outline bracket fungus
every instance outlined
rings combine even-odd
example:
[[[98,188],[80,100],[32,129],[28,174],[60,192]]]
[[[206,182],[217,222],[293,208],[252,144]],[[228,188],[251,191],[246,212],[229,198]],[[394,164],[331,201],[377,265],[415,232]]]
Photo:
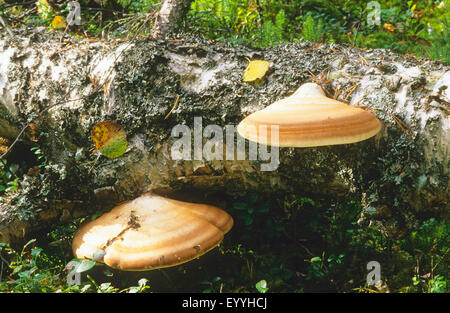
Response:
[[[171,199],[147,193],[135,199],[121,204],[94,220],[80,227],[74,237],[72,247],[74,255],[78,258],[92,259],[95,253],[100,250],[104,250],[104,257],[99,260],[111,267],[131,271],[141,271],[173,266],[187,262],[204,254],[218,245],[233,225],[233,219],[228,213],[214,206],[203,204],[190,203]]]
[[[381,128],[381,123],[373,113],[364,110],[327,97],[319,85],[312,83],[305,83],[293,95],[275,102],[267,107],[248,116],[238,125],[237,130],[242,137],[261,144],[285,147],[309,147],[355,143],[369,138],[377,134]],[[271,131],[273,126],[278,127],[278,142],[273,142]]]

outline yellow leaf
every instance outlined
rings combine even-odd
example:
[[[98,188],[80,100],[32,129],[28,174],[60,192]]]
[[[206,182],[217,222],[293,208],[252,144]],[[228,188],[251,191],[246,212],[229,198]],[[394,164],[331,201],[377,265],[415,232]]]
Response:
[[[61,29],[66,27],[67,25],[65,21],[63,16],[55,16],[52,22],[51,21],[51,26],[55,29]]]
[[[123,127],[116,123],[111,121],[105,121],[97,123],[92,129],[91,132],[91,137],[97,150],[102,154],[109,158],[115,158],[125,153],[127,146],[127,141],[126,139],[127,135]]]
[[[254,60],[252,61],[248,60],[250,61],[247,67],[244,72],[244,74],[243,81],[247,82],[251,82],[253,81],[262,79],[264,77],[270,66],[270,64],[268,61],[260,60]]]
[[[390,32],[394,32],[396,28],[395,27],[394,25],[387,23],[386,22],[383,26],[383,28]]]

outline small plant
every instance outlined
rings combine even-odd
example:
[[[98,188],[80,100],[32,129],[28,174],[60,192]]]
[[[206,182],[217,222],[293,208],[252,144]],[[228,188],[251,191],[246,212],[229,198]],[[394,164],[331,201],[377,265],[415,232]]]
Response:
[[[205,293],[214,293],[221,292],[222,288],[223,288],[223,284],[221,281],[221,277],[217,276],[210,281],[204,281],[200,282],[200,284],[205,285],[209,286],[201,292]]]
[[[149,288],[147,279],[143,278],[138,281],[138,286],[131,286],[121,290],[112,286],[110,282],[98,284],[95,281],[90,275],[86,275],[87,281],[80,281],[79,284],[68,284],[68,273],[60,255],[55,258],[55,256],[45,252],[42,248],[34,246],[37,240],[33,239],[24,245],[21,252],[17,252],[5,243],[0,243],[0,292],[49,293],[53,292],[58,293],[85,293],[89,292],[106,293],[140,293],[144,292]],[[96,263],[90,260],[77,260],[72,261],[70,268],[75,270],[79,273],[89,271]]]
[[[324,40],[325,38],[325,34],[324,29],[323,22],[320,18],[317,23],[312,16],[310,15],[309,14],[303,24],[302,31],[302,39],[307,41],[316,42],[320,42]]]
[[[47,165],[47,161],[46,158],[41,149],[39,146],[35,146],[30,149],[36,156],[39,162],[40,162],[39,167],[42,168],[46,166]]]
[[[262,293],[266,293],[269,289],[267,286],[267,282],[266,280],[262,280],[257,283],[256,284],[255,286],[258,291],[258,292]]]
[[[270,238],[274,238],[279,237],[283,230],[284,229],[279,220],[273,218],[270,212],[270,204],[259,197],[259,193],[253,193],[247,197],[249,198],[242,199],[239,201],[233,203],[232,208],[237,211],[232,213],[241,221],[242,221],[246,229],[251,232],[262,232]],[[244,236],[244,238],[248,238],[249,234],[248,231]]]
[[[0,159],[0,195],[6,193],[12,193],[18,190],[19,182],[19,177],[17,175],[19,169],[19,165],[15,164],[8,164],[6,159]]]
[[[258,195],[257,193],[251,195],[248,202],[236,202],[233,204],[233,208],[239,211],[238,218],[242,220],[246,226],[250,226],[254,223],[256,215],[263,213],[268,213],[269,207],[267,203],[261,205],[257,205]]]
[[[439,276],[436,276],[428,282],[429,292],[432,293],[447,293],[449,292],[447,284],[447,280],[442,276],[438,275]]]
[[[1,262],[6,263],[11,271],[9,275],[9,281],[0,281],[0,291],[27,292],[50,292],[56,289],[58,285],[58,278],[51,269],[46,268],[45,263],[48,264],[48,260],[39,247],[31,247],[36,240],[31,240],[25,245],[19,254],[4,243],[0,243],[0,254],[3,250],[13,260],[9,263],[2,257]]]
[[[325,252],[323,252],[321,256],[317,256],[312,258],[308,261],[310,264],[308,271],[307,279],[318,278],[324,278],[330,275],[332,272],[334,270],[343,263],[343,260],[345,255],[343,254],[336,256],[332,253],[327,259],[325,256]]]

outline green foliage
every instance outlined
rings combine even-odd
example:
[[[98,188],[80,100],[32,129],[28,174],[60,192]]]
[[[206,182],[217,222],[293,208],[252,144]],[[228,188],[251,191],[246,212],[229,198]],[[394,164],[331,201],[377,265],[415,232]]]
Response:
[[[306,41],[319,42],[325,39],[325,33],[323,27],[323,20],[320,19],[317,23],[314,19],[310,14],[306,19],[303,24],[302,30],[302,34],[301,38]]]
[[[258,291],[258,292],[262,293],[266,293],[269,289],[267,286],[267,284],[266,280],[262,280],[258,282],[255,286]]]
[[[263,232],[271,238],[279,237],[281,231],[284,231],[279,219],[272,218],[269,213],[270,208],[268,203],[265,201],[260,201],[258,193],[252,193],[243,201],[238,201],[232,204],[231,214],[239,220],[247,230],[254,231],[254,230]],[[249,238],[249,234],[243,234],[244,238]]]
[[[24,245],[21,252],[17,252],[8,245],[4,243],[0,243],[0,261],[1,265],[0,280],[0,292],[29,293],[47,293],[52,292],[61,293],[84,293],[88,292],[107,293],[113,293],[118,292],[125,293],[141,293],[145,291],[149,288],[147,279],[140,279],[137,286],[131,286],[121,290],[112,286],[110,282],[98,284],[90,275],[86,275],[87,281],[81,281],[81,285],[68,285],[67,278],[66,266],[62,260],[63,256],[60,254],[55,255],[45,252],[42,248],[35,246],[36,240],[34,239]],[[92,261],[75,259],[71,265],[78,269],[78,273],[86,272],[91,270],[96,263]]]
[[[39,146],[35,146],[30,149],[36,156],[39,163],[40,161],[39,167],[42,168],[46,166],[47,165],[47,161],[46,158],[41,149]]]
[[[310,259],[309,262],[312,263],[308,267],[308,272],[306,278],[308,280],[315,279],[317,283],[320,279],[325,278],[329,279],[329,277],[334,270],[335,272],[337,267],[343,264],[344,254],[340,254],[337,258],[333,253],[327,259],[325,256],[325,252],[323,252],[321,256],[317,256]]]
[[[381,25],[372,25],[367,22],[369,11],[366,7],[370,0],[360,1],[337,0],[333,2],[322,0],[292,1],[286,2],[269,0],[265,1],[208,0],[195,0],[192,5],[187,24],[188,30],[198,32],[210,38],[220,40],[229,40],[234,43],[246,43],[262,47],[270,46],[284,42],[293,41],[300,39],[315,42],[331,42],[346,43],[363,48],[389,48],[401,53],[415,53],[422,56],[449,61],[448,24],[450,13],[448,1],[411,1],[383,0],[379,1],[381,9]],[[395,29],[392,33],[384,28],[383,24],[391,24]]]
[[[9,275],[10,280],[0,282],[0,292],[51,292],[57,290],[60,286],[59,280],[55,271],[50,268],[54,267],[56,268],[63,266],[60,264],[56,264],[45,254],[41,248],[32,246],[35,240],[31,240],[25,245],[20,253],[16,252],[7,245],[3,243],[0,243],[0,255],[3,255],[3,251],[7,254],[4,256],[11,260],[8,266],[11,271]],[[5,258],[2,256],[1,262],[6,263]]]
[[[304,40],[315,42],[334,42],[353,45],[362,48],[385,48],[392,49],[400,53],[414,53],[421,56],[449,61],[449,43],[448,34],[450,15],[450,1],[423,1],[379,0],[381,25],[375,25],[368,22],[369,14],[374,13],[366,7],[371,0],[356,1],[342,0],[329,1],[325,0],[293,0],[289,1],[269,0],[194,0],[180,31],[199,33],[208,38],[218,40],[227,40],[233,43],[253,45],[259,47],[273,46],[285,42]],[[132,36],[138,31],[143,35],[148,35],[151,26],[140,28],[141,23],[146,19],[146,13],[156,12],[160,6],[160,0],[116,0],[102,3],[106,11],[95,11],[90,1],[81,1],[82,33],[92,36]],[[0,5],[0,13],[8,15],[15,19],[20,16],[25,16],[22,21],[29,26],[49,26],[54,16],[59,15],[64,16],[68,14],[66,7],[52,7],[42,0],[36,2],[37,10],[24,15],[28,5],[4,6]],[[391,25],[391,30],[384,28],[385,23]]]
[[[205,293],[216,293],[221,291],[221,286],[223,286],[221,283],[221,277],[219,276],[215,276],[211,281],[207,280],[200,282],[200,284],[208,286],[208,287],[201,292]]]
[[[14,163],[8,164],[7,159],[0,159],[0,195],[5,193],[9,194],[14,192],[18,189],[20,177],[19,179],[18,175],[19,169],[19,165]]]
[[[167,291],[178,291],[181,284],[186,290],[207,293],[226,292],[322,292],[326,291],[343,292],[373,292],[373,287],[364,284],[367,273],[366,266],[369,261],[376,260],[381,264],[382,280],[387,283],[392,292],[448,292],[448,276],[450,245],[448,235],[450,226],[447,221],[434,218],[425,219],[408,236],[398,239],[387,238],[374,226],[362,228],[356,223],[362,208],[356,201],[338,202],[327,199],[314,199],[291,194],[278,199],[268,199],[257,193],[237,199],[229,199],[227,209],[235,219],[234,227],[218,248],[200,258],[201,263],[194,261],[173,268],[156,271],[139,273],[138,287],[133,285],[137,278],[128,272],[120,272],[106,268],[91,260],[70,259],[72,236],[77,227],[73,225],[61,226],[47,235],[47,246],[38,247],[34,240],[25,245],[19,254],[5,244],[0,244],[0,259],[3,269],[0,276],[0,292],[92,292],[105,293],[128,292],[145,292],[149,287],[147,282],[160,275],[167,277]],[[67,276],[74,270],[81,274],[81,285],[67,285]],[[178,274],[176,281],[168,276]]]

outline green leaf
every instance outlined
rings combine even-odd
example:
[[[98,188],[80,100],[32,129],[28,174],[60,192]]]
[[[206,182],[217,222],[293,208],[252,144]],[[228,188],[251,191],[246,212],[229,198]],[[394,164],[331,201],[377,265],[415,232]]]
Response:
[[[319,256],[311,258],[311,260],[310,261],[314,263],[316,262],[320,262],[321,261],[321,257],[317,257]]]
[[[139,280],[138,283],[139,287],[141,288],[145,287],[148,282],[149,281],[145,278],[143,278]]]
[[[270,204],[266,203],[264,204],[260,207],[258,211],[261,213],[267,213],[269,210],[269,205]]]
[[[32,249],[31,251],[31,255],[34,259],[35,258],[41,253],[43,249],[38,247],[36,247]]]
[[[20,265],[15,268],[14,269],[12,273],[12,275],[13,275],[21,271],[22,269],[22,265]]]
[[[233,208],[237,210],[247,210],[248,208],[247,204],[243,202],[236,202],[233,204]]]
[[[9,171],[13,173],[14,173],[19,169],[19,165],[17,164],[11,164],[9,168]]]
[[[262,280],[257,283],[256,284],[256,289],[259,290],[257,291],[261,293],[265,293],[267,292],[269,288],[268,289],[266,280]]]
[[[419,192],[427,183],[427,176],[423,175],[422,175],[418,178],[417,189]]]
[[[258,198],[258,193],[252,193],[250,196],[250,203],[255,204],[257,202]]]
[[[99,286],[100,288],[100,290],[105,291],[106,291],[111,287],[111,283],[109,282],[105,283],[103,283]]]
[[[31,272],[29,271],[26,271],[18,273],[18,276],[21,278],[29,279],[31,276]]]
[[[25,251],[28,246],[33,243],[36,242],[36,239],[32,239],[26,243],[23,248],[21,254],[21,256],[25,255]]]
[[[81,290],[82,293],[86,292],[91,286],[92,285],[88,284],[84,286]]]
[[[96,148],[100,151],[101,154],[107,157],[112,159],[120,156],[125,153],[128,144],[127,139],[127,135],[123,127],[116,123],[112,121],[104,121],[98,123],[92,128],[91,132],[91,136]]]
[[[79,265],[76,270],[77,273],[81,273],[89,270],[95,266],[96,262],[91,260],[86,260],[88,261],[85,261],[80,264]]]
[[[248,226],[252,224],[253,222],[253,217],[248,215],[243,215],[238,217],[243,220],[245,225]]]
[[[105,276],[112,277],[113,275],[114,274],[110,271],[106,269],[106,270],[103,271],[103,273]]]

